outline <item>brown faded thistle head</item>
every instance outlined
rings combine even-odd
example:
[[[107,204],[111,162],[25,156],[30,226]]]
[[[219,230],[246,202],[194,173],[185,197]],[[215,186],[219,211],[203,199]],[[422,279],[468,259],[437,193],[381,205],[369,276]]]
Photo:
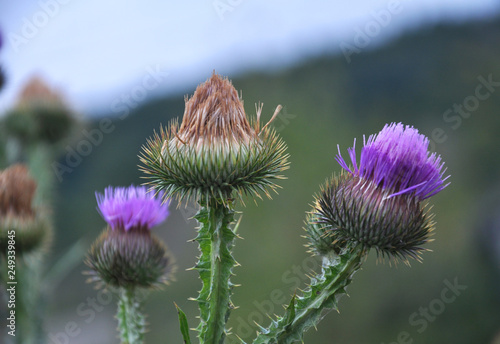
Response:
[[[14,235],[15,237],[15,247],[17,252],[26,253],[30,252],[37,248],[45,247],[50,239],[51,230],[49,224],[40,213],[38,210],[32,207],[32,201],[37,187],[36,183],[29,174],[26,166],[20,164],[16,164],[0,172],[0,251],[4,253],[8,246],[9,239]]]
[[[262,108],[258,108],[256,124],[252,126],[245,114],[242,101],[230,81],[214,74],[206,82],[198,86],[193,96],[187,100],[184,115],[180,128],[175,120],[166,128],[161,128],[160,135],[155,134],[143,148],[141,160],[144,165],[142,169],[148,176],[149,184],[158,191],[163,191],[166,198],[175,197],[179,200],[193,199],[198,200],[212,198],[224,202],[236,197],[240,198],[247,193],[259,197],[261,191],[270,197],[268,190],[274,190],[278,187],[273,181],[284,178],[280,173],[288,167],[286,145],[274,131],[266,127],[260,128],[260,116]]]
[[[177,138],[185,143],[196,144],[206,144],[210,142],[230,141],[236,143],[247,143],[252,139],[257,139],[257,132],[251,127],[246,117],[242,102],[239,98],[236,90],[228,79],[224,79],[214,73],[212,77],[203,84],[199,86],[191,98],[186,100],[184,116],[181,125],[176,135]]]
[[[33,217],[33,212],[31,204],[36,190],[36,183],[30,176],[26,167],[20,164],[16,164],[0,172],[0,216],[4,217],[10,215],[19,216]]]

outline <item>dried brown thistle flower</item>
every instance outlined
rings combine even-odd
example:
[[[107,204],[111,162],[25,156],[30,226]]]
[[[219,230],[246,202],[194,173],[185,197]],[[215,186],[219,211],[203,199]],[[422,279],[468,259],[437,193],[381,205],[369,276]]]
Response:
[[[148,176],[151,185],[158,191],[164,191],[164,198],[175,197],[180,200],[185,199],[215,198],[223,202],[235,196],[239,198],[248,193],[259,198],[262,191],[270,198],[269,189],[274,190],[278,187],[273,180],[284,178],[280,173],[288,167],[286,145],[268,125],[279,114],[280,105],[267,125],[260,129],[261,105],[257,109],[257,118],[254,125],[247,119],[242,101],[232,83],[214,73],[206,82],[198,86],[193,96],[185,99],[186,105],[184,116],[180,128],[175,120],[166,128],[161,128],[160,135],[155,134],[143,149],[141,160],[144,165],[142,169]]]
[[[23,164],[16,164],[3,171],[0,171],[0,216],[6,216],[10,215],[19,216],[27,216],[32,217],[33,213],[31,205],[36,188],[36,182],[29,176],[28,169]]]
[[[0,253],[6,252],[9,236],[15,235],[15,247],[17,252],[24,253],[30,252],[37,248],[46,247],[50,241],[51,233],[51,229],[50,225],[39,211],[33,208],[33,198],[37,187],[36,183],[29,174],[28,169],[23,164],[16,164],[0,172]]]

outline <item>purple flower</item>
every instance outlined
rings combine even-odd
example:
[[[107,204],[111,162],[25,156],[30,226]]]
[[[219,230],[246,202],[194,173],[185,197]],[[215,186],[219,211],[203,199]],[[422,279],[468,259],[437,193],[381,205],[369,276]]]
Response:
[[[336,160],[345,170],[366,180],[370,180],[380,187],[391,192],[386,198],[413,192],[416,198],[421,201],[434,195],[450,184],[443,185],[449,176],[442,178],[446,170],[440,156],[435,153],[429,154],[428,150],[429,140],[416,129],[410,126],[399,123],[386,124],[378,134],[369,136],[368,141],[364,140],[364,146],[361,151],[359,167],[356,162],[355,141],[353,147],[348,149],[349,154],[353,167],[350,169],[340,153],[340,147]]]
[[[131,229],[148,229],[164,221],[168,215],[168,203],[162,203],[162,195],[155,195],[147,192],[146,187],[136,187],[132,185],[129,187],[118,187],[114,188],[110,186],[105,189],[104,195],[96,192],[96,197],[98,205],[98,210],[104,219],[112,229],[121,229],[127,231]]]

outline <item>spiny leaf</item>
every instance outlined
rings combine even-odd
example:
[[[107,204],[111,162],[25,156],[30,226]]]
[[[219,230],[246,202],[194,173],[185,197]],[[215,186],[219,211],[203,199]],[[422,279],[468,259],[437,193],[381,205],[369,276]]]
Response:
[[[187,319],[185,313],[179,308],[177,304],[174,303],[178,313],[180,328],[183,338],[185,344],[191,344],[191,342],[189,334],[189,329]]]
[[[332,309],[337,309],[337,301],[341,295],[346,293],[345,288],[352,280],[353,273],[361,267],[361,259],[365,252],[361,246],[352,249],[348,249],[338,256],[324,257],[321,274],[311,277],[311,285],[299,296],[294,295],[283,316],[272,322],[270,326],[265,330],[261,330],[253,344],[289,344],[302,341],[304,333],[311,327],[316,327],[325,314]]]

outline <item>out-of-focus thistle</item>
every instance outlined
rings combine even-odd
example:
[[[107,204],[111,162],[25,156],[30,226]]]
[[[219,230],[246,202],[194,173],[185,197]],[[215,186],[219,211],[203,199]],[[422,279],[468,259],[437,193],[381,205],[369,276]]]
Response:
[[[5,129],[8,134],[16,137],[23,143],[43,142],[51,144],[56,144],[68,136],[74,123],[74,118],[72,110],[65,103],[61,95],[53,90],[39,77],[32,77],[21,92],[16,107],[8,112],[5,119]]]
[[[53,185],[56,175],[51,165],[56,161],[66,142],[78,126],[73,112],[66,104],[59,92],[53,91],[40,77],[33,77],[22,90],[17,103],[15,107],[7,112],[5,116],[0,120],[0,141],[5,141],[0,143],[0,164],[9,165],[19,162],[25,162],[36,179],[39,188],[34,203],[48,205],[52,202]]]
[[[198,86],[193,96],[186,100],[184,116],[180,128],[177,121],[171,122],[167,129],[163,128],[148,141],[141,156],[142,170],[147,174],[148,182],[155,190],[164,192],[164,197],[174,197],[180,201],[195,200],[202,206],[195,218],[200,224],[197,238],[201,254],[195,268],[199,273],[203,286],[197,299],[200,311],[200,323],[197,329],[200,343],[215,344],[223,343],[228,331],[225,326],[233,306],[230,299],[233,285],[230,281],[232,270],[236,263],[231,253],[236,231],[230,228],[234,220],[234,199],[243,200],[244,195],[249,194],[255,199],[263,193],[270,198],[270,191],[277,191],[275,181],[284,177],[280,174],[288,167],[286,145],[269,125],[278,114],[282,106],[277,108],[271,120],[261,128],[260,121],[262,106],[258,106],[256,120],[252,123],[247,119],[242,102],[230,81],[214,73],[206,82]],[[184,314],[179,310],[182,334],[186,343],[190,341]]]
[[[362,148],[360,162],[358,166],[354,146],[348,150],[352,166],[348,165],[339,153],[336,158],[345,171],[329,180],[316,198],[306,221],[306,228],[311,253],[322,256],[322,268],[320,273],[312,277],[310,285],[302,294],[293,297],[284,316],[274,320],[269,328],[262,328],[254,344],[284,344],[302,341],[304,332],[317,325],[327,311],[337,308],[337,301],[345,292],[346,286],[351,282],[353,274],[360,268],[362,259],[371,248],[375,248],[379,254],[408,262],[409,257],[420,260],[419,253],[425,249],[421,246],[428,241],[433,227],[432,216],[426,208],[425,200],[447,187],[444,165],[437,154],[428,152],[429,140],[412,127],[393,123],[384,127],[380,133],[370,136]]]
[[[0,172],[0,280],[16,283],[16,325],[22,331],[17,331],[14,339],[14,343],[27,343],[31,344],[40,343],[43,337],[44,319],[43,310],[41,278],[42,261],[52,238],[52,227],[47,215],[47,210],[33,204],[33,200],[37,187],[37,183],[30,175],[26,166],[20,164],[16,164]],[[11,261],[15,261],[15,265],[10,265]],[[14,266],[16,270],[8,270]]]
[[[159,135],[155,133],[144,148],[141,160],[144,165],[142,169],[148,176],[149,182],[155,189],[165,191],[165,197],[175,197],[179,200],[190,199],[200,201],[203,195],[206,200],[213,197],[224,203],[235,196],[239,198],[244,194],[259,196],[261,191],[270,197],[268,190],[275,190],[277,186],[274,181],[283,177],[280,173],[288,167],[286,145],[267,124],[260,129],[260,119],[262,107],[258,107],[256,121],[252,125],[246,117],[242,100],[238,97],[238,93],[229,80],[213,74],[211,78],[197,88],[193,96],[186,100],[184,116],[180,128],[174,119],[166,129],[161,128]],[[277,116],[281,107],[278,107],[271,121]]]
[[[52,232],[50,224],[46,217],[42,209],[33,207],[32,202],[37,186],[36,182],[30,176],[26,167],[21,164],[16,164],[0,172],[0,246],[1,254],[5,254],[7,249],[8,236],[11,231],[15,231],[15,246],[17,254],[24,255],[36,252],[41,252],[47,247],[50,242]]]
[[[168,281],[171,259],[168,255],[166,247],[160,240],[150,233],[150,228],[164,221],[168,215],[168,204],[162,204],[160,197],[155,197],[153,193],[148,193],[145,187],[137,187],[131,186],[127,188],[106,188],[104,195],[96,193],[99,212],[109,225],[93,244],[89,252],[85,263],[92,269],[90,281],[96,282],[118,292],[119,300],[117,316],[122,343],[133,344],[142,343],[145,330],[145,319],[141,312],[141,304],[138,298],[138,290],[160,287]]]

